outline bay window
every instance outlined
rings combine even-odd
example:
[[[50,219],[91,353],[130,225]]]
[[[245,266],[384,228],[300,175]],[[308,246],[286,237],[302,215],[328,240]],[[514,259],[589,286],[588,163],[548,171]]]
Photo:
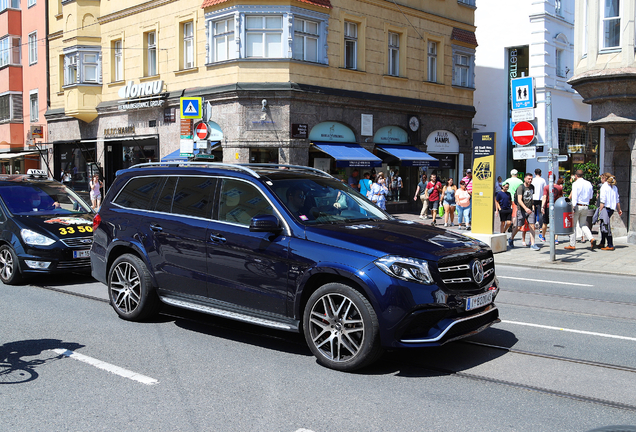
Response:
[[[318,58],[319,23],[299,18],[294,20],[294,41],[293,58],[306,61],[317,62]]]
[[[602,20],[601,25],[601,49],[617,48],[621,46],[620,33],[620,8],[621,10],[620,0],[601,0],[601,4],[602,10],[600,15]]]
[[[282,58],[282,16],[246,16],[246,58]]]
[[[218,62],[235,58],[236,48],[235,42],[234,17],[215,22],[213,26],[214,54],[214,61]]]

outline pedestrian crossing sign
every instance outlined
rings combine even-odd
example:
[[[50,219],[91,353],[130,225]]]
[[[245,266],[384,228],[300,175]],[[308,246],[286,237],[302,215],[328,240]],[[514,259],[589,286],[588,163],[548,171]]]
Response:
[[[198,119],[202,118],[202,97],[181,97],[180,100],[180,117],[183,119]]]

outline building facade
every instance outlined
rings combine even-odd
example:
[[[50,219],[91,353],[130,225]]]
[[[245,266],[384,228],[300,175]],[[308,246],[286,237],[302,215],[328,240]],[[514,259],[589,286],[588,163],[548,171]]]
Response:
[[[347,177],[353,169],[399,171],[409,192],[415,189],[422,168],[452,176],[463,169],[464,157],[469,154],[473,109],[475,34],[473,1],[461,0],[426,2],[411,0],[397,4],[385,1],[301,0],[246,2],[214,0],[158,0],[129,2],[81,1],[51,3],[50,21],[51,105],[47,113],[56,171],[74,170],[79,185],[94,171],[102,172],[108,184],[118,169],[141,162],[179,158],[181,154],[200,151],[226,163],[270,162],[316,166]],[[181,119],[183,109],[201,110],[201,114],[212,134],[206,140],[191,142],[198,120]],[[430,162],[420,155],[423,150],[442,156]],[[181,106],[180,99],[194,98],[194,106]],[[354,155],[360,149],[364,158]]]
[[[546,180],[549,169],[547,163],[539,163],[536,158],[524,159],[515,159],[513,148],[518,147],[512,139],[511,132],[513,125],[511,109],[511,78],[534,77],[537,104],[531,121],[536,131],[536,138],[529,146],[536,146],[536,156],[547,156],[549,143],[558,143],[560,154],[568,156],[568,161],[559,163],[559,176],[565,176],[571,172],[575,164],[590,162],[601,164],[603,142],[601,129],[590,122],[590,109],[567,81],[572,76],[574,68],[574,38],[575,0],[551,0],[543,2],[523,1],[489,0],[480,3],[476,13],[477,37],[480,43],[476,56],[475,129],[481,132],[497,132],[496,175],[506,179],[514,167],[519,173],[532,172],[538,167]],[[552,136],[547,136],[547,113],[545,101],[547,92],[551,93],[552,107]],[[496,21],[496,27],[489,24]]]
[[[568,81],[583,97],[585,103],[592,105],[592,124],[604,128],[605,138],[604,163],[601,167],[603,172],[610,172],[616,176],[623,214],[622,218],[615,214],[612,218],[614,235],[628,234],[628,240],[632,243],[636,243],[636,173],[636,106],[635,102],[636,88],[635,30],[634,17],[636,13],[636,2],[632,0],[576,0],[575,61],[574,76]]]
[[[48,100],[48,90],[47,81],[48,65],[46,47],[46,23],[47,15],[46,2],[42,0],[0,0],[0,174],[24,173],[31,168],[40,168],[41,157],[45,162],[46,156],[42,149],[46,134],[45,116]]]

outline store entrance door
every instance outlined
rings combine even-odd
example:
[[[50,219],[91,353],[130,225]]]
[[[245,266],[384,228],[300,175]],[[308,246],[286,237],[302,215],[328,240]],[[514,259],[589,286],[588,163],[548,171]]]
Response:
[[[106,162],[105,179],[105,186],[107,190],[114,180],[118,170],[124,169],[138,164],[152,162],[159,162],[158,142],[156,138],[125,141],[110,141],[105,143],[105,158]]]

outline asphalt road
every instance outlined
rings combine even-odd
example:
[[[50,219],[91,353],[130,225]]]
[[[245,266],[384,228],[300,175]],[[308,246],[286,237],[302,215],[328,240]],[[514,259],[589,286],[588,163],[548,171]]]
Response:
[[[169,308],[153,322],[133,323],[120,320],[105,301],[105,288],[86,277],[41,278],[19,287],[0,286],[0,423],[6,431],[64,430],[75,431],[311,431],[587,431],[609,425],[636,425],[636,278],[549,271],[501,266],[496,268],[504,289],[498,298],[502,323],[468,340],[452,343],[438,349],[389,352],[374,366],[350,375],[319,367],[301,336]]]

